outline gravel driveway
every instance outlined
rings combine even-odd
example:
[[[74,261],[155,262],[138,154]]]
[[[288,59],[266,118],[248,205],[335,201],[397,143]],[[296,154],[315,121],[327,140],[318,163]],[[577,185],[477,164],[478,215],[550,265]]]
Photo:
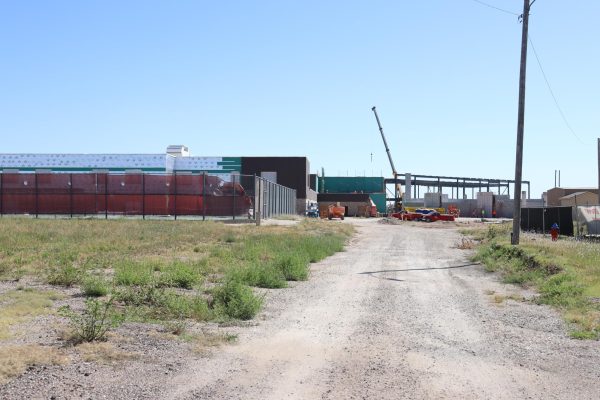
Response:
[[[349,220],[342,223],[355,223],[358,232],[345,251],[314,265],[310,281],[293,284],[290,290],[268,290],[265,308],[256,322],[247,326],[229,328],[239,335],[237,343],[220,347],[208,356],[194,355],[176,342],[149,361],[126,362],[118,367],[95,367],[91,376],[73,370],[81,366],[55,367],[29,372],[0,390],[0,398],[47,398],[53,393],[56,398],[77,398],[258,399],[600,399],[600,342],[571,340],[559,315],[548,307],[503,298],[533,295],[513,286],[500,284],[494,275],[483,272],[483,268],[468,261],[469,252],[455,248],[461,239],[455,225],[447,223],[386,225],[372,220]]]

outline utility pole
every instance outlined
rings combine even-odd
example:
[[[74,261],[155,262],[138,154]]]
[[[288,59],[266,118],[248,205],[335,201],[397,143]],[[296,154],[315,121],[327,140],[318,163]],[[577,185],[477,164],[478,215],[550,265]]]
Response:
[[[518,125],[517,130],[517,144],[516,153],[514,203],[513,230],[511,240],[512,245],[519,245],[521,213],[521,194],[522,172],[523,148],[525,105],[526,72],[529,12],[531,7],[535,0],[530,3],[530,0],[524,0],[524,8],[522,17],[522,34],[521,55],[520,70],[519,93]]]

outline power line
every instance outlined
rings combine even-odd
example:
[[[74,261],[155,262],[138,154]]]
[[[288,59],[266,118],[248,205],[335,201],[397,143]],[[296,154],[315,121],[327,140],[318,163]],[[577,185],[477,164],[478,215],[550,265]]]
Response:
[[[534,54],[544,79],[549,91],[560,114],[565,124],[569,130],[581,143],[585,145],[585,142],[577,135],[572,127],[568,121],[561,107],[560,106],[558,101],[550,84],[534,45],[530,36],[529,41],[531,45]]]
[[[522,14],[515,13],[511,11],[506,10],[495,6],[479,0],[471,0],[482,5],[496,10],[501,12],[513,15],[518,17]]]

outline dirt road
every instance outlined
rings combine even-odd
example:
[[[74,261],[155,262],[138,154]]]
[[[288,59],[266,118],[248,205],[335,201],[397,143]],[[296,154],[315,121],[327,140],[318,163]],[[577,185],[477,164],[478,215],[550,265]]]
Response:
[[[224,348],[212,357],[194,361],[166,387],[165,397],[175,399],[403,399],[478,398],[493,399],[598,399],[600,395],[600,344],[595,341],[569,340],[561,318],[549,308],[519,301],[508,300],[497,303],[498,296],[520,293],[520,289],[498,283],[496,278],[468,261],[466,252],[455,248],[460,236],[455,229],[438,229],[431,225],[383,225],[371,220],[357,220],[358,234],[346,251],[315,265],[310,282],[298,283],[294,289],[271,292],[261,322],[255,326],[241,331],[238,344]]]
[[[261,399],[600,399],[600,342],[571,340],[559,315],[547,307],[521,301],[505,300],[510,295],[533,296],[513,286],[500,284],[495,276],[468,261],[469,252],[455,248],[461,237],[455,226],[447,223],[386,225],[373,220],[345,220],[356,225],[358,232],[345,251],[314,265],[310,281],[292,284],[290,289],[268,290],[264,311],[249,326],[207,327],[239,335],[237,343],[214,348],[207,354],[193,352],[187,342],[166,338],[150,324],[127,323],[116,331],[115,347],[138,356],[108,364],[80,361],[54,366],[30,366],[23,375],[0,387],[0,399]],[[41,330],[29,328],[34,336],[56,347],[61,343],[43,321],[38,321]]]

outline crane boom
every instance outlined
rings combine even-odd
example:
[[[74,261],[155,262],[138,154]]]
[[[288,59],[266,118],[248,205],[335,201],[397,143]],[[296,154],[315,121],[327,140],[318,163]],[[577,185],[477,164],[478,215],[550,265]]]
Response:
[[[372,106],[372,110],[374,113],[378,126],[381,135],[386,151],[390,164],[395,182],[395,201],[394,208],[397,212],[402,211],[402,198],[403,196],[401,184],[398,181],[398,173],[393,162],[390,150],[381,125],[379,117],[376,110],[376,106]]]

